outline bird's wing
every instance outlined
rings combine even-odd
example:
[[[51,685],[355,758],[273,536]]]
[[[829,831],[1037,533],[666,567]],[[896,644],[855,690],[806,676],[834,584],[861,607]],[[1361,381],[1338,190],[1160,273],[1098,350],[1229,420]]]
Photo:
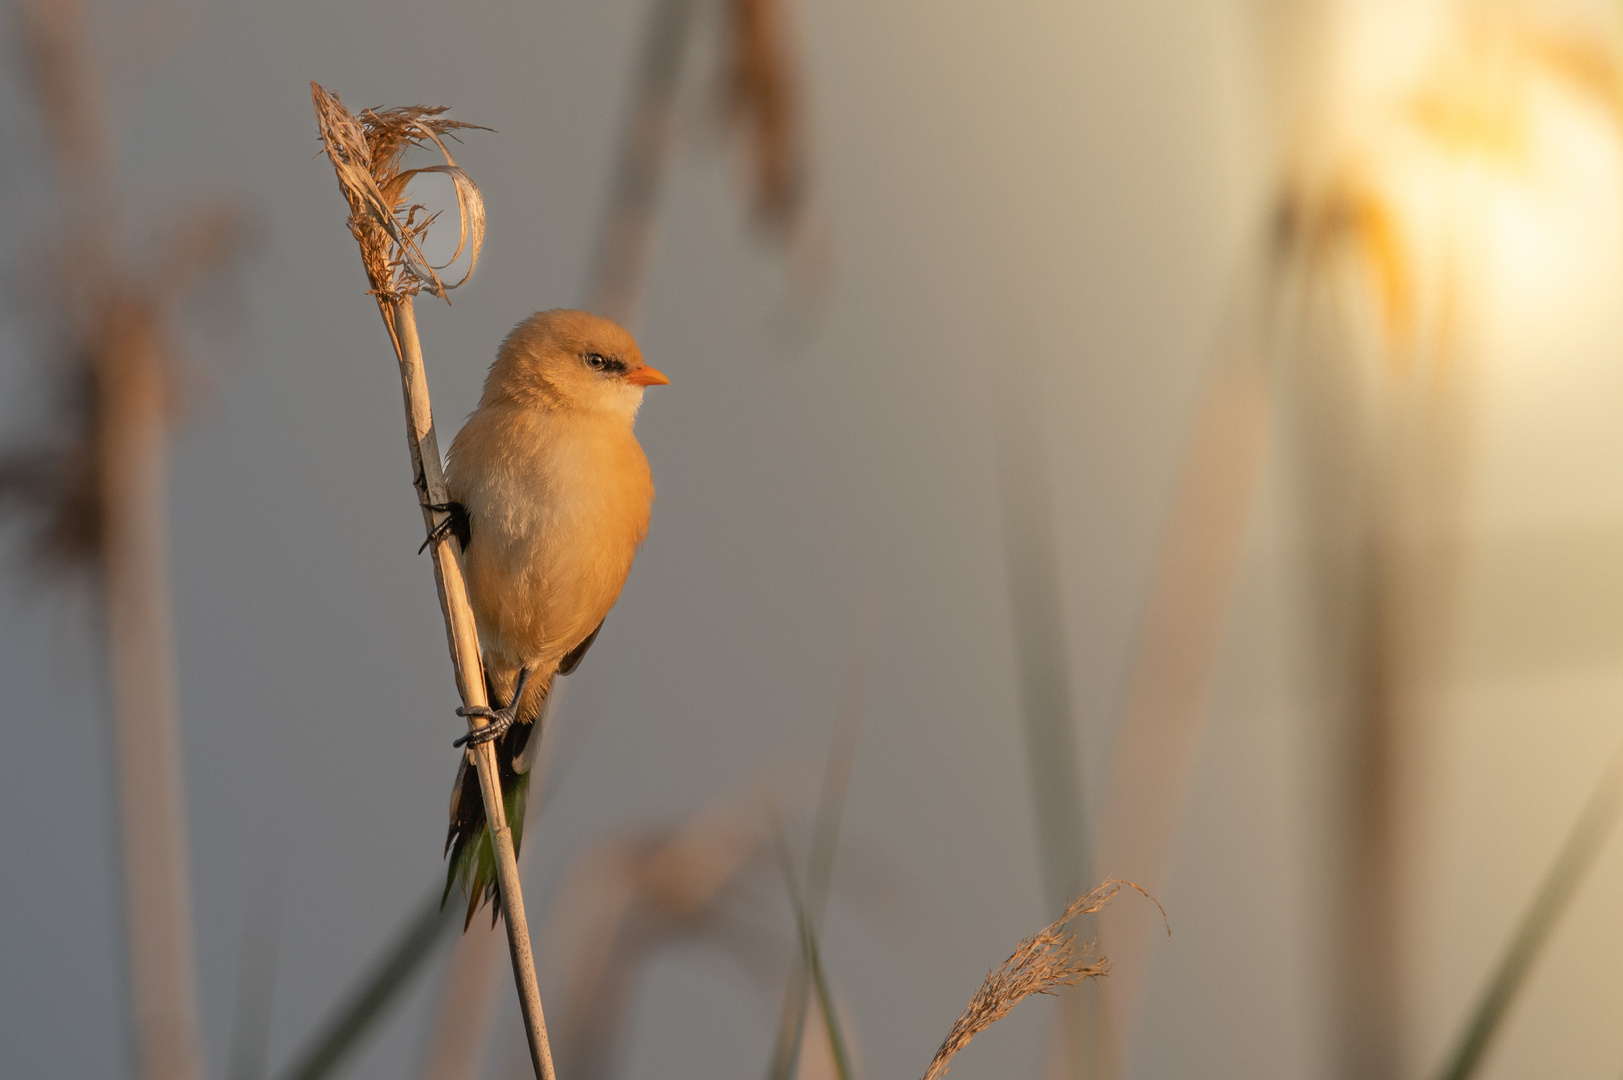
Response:
[[[602,629],[603,621],[600,621],[597,627],[583,640],[564,656],[557,669],[557,675],[567,675],[573,672],[578,666]]]
[[[450,526],[451,530],[457,538],[463,551],[466,552],[471,542],[471,517],[465,506],[459,502],[453,501],[447,504]]]

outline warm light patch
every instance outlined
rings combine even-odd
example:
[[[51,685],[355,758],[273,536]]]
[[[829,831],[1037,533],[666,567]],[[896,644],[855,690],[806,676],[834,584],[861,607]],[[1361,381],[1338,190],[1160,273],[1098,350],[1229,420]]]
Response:
[[[1581,34],[1564,36],[1507,16],[1479,17],[1448,39],[1446,23],[1394,8],[1364,19],[1343,56],[1340,134],[1328,154],[1330,178],[1295,196],[1305,211],[1309,257],[1321,257],[1331,249],[1358,262],[1382,326],[1388,359],[1404,370],[1415,360],[1440,362],[1508,318],[1522,324],[1552,319],[1604,260],[1618,201],[1623,192],[1618,136],[1623,116],[1623,74],[1607,40]]]

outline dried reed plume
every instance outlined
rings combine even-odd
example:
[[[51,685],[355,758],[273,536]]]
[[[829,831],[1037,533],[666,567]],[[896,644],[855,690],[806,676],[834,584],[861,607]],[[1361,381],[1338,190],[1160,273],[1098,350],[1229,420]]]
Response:
[[[488,706],[479,643],[462,570],[460,543],[446,525],[449,505],[413,307],[413,297],[421,288],[448,300],[447,291],[466,283],[476,264],[486,224],[480,191],[448,151],[444,138],[474,125],[443,119],[444,108],[414,107],[366,111],[357,119],[334,96],[312,82],[312,98],[323,143],[350,209],[348,225],[360,248],[364,267],[400,366],[414,484],[433,556],[436,581],[458,686],[465,706],[472,711]],[[513,842],[492,745],[484,742],[469,751],[479,775],[496,869],[496,891],[507,928],[508,942],[534,1070],[539,1080],[554,1080],[551,1052],[540,1001]],[[446,265],[431,266],[419,246],[435,217],[406,199],[410,179],[425,173],[445,174],[453,180],[459,205],[458,247]],[[444,158],[444,164],[402,171],[403,153],[432,144]],[[444,283],[437,272],[453,264],[465,249],[469,252],[469,271],[453,284]],[[470,714],[470,730],[487,722]]]
[[[338,98],[312,83],[312,91],[324,145],[351,210],[348,225],[361,250],[365,270],[374,292],[382,298],[394,299],[415,294],[423,288],[446,300],[447,291],[466,283],[476,266],[485,228],[484,205],[478,189],[448,151],[443,137],[456,138],[455,131],[480,126],[443,118],[446,107],[409,106],[385,110],[365,110],[358,118],[346,110]],[[459,244],[450,261],[440,266],[430,266],[420,246],[435,218],[422,205],[406,203],[407,186],[415,176],[427,173],[445,174],[453,179],[459,206]],[[405,170],[400,167],[406,151],[433,144],[445,158],[445,164]],[[437,273],[453,263],[465,249],[470,249],[470,264],[462,278],[447,286]]]
[[[990,972],[942,1043],[922,1080],[939,1080],[949,1072],[951,1059],[982,1031],[1009,1013],[1018,1003],[1035,994],[1052,994],[1057,988],[1108,975],[1109,959],[1094,954],[1095,941],[1091,940],[1079,944],[1067,925],[1078,917],[1100,911],[1124,887],[1134,888],[1160,906],[1158,901],[1132,883],[1112,878],[1070,903],[1061,917],[1038,933],[1021,941],[1015,951],[1001,966]]]

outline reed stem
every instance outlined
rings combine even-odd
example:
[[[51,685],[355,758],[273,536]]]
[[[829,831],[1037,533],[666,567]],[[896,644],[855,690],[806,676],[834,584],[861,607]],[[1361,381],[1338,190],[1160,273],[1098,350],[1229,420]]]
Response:
[[[498,891],[532,1063],[538,1080],[556,1080],[538,986],[510,826],[506,818],[493,746],[487,742],[470,749],[479,779],[497,865]],[[414,481],[427,528],[431,534],[446,516],[442,508],[449,502],[437,440],[411,295],[375,296],[399,361]],[[488,705],[476,627],[467,594],[459,542],[448,532],[431,545],[437,585],[451,656],[462,701],[470,710]],[[470,731],[485,725],[483,717],[468,716]]]

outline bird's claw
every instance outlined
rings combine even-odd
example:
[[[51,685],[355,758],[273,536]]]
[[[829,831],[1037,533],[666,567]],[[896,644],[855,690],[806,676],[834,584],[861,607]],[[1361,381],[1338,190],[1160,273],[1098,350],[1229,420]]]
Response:
[[[503,708],[493,709],[486,706],[465,706],[455,709],[455,715],[464,718],[483,718],[489,722],[473,729],[453,742],[454,747],[471,747],[481,745],[501,737],[517,719],[518,708],[530,677],[530,671],[526,668],[521,670],[510,703]]]
[[[485,725],[474,729],[454,741],[453,745],[457,747],[476,746],[495,740],[505,733],[516,720],[516,709],[511,707],[501,710],[495,710],[484,707],[458,708],[455,714],[461,717],[482,717],[490,721]]]
[[[427,537],[418,550],[419,555],[430,546],[452,535],[456,537],[464,550],[467,548],[470,537],[470,521],[465,506],[454,501],[441,504],[429,503],[427,509],[447,515],[430,530]]]

